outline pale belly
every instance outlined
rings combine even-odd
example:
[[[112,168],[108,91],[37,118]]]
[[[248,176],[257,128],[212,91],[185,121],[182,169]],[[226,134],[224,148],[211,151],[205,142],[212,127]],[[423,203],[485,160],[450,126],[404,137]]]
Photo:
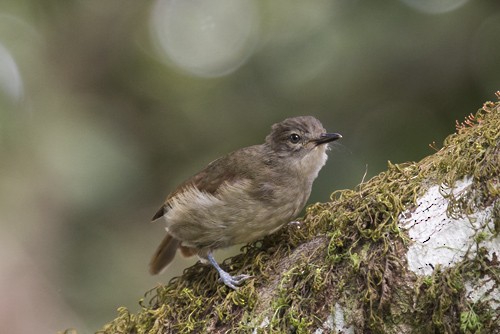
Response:
[[[215,249],[241,243],[247,243],[273,233],[292,220],[299,214],[308,198],[299,198],[278,204],[260,201],[248,196],[243,187],[247,185],[243,184],[236,187],[232,187],[221,193],[217,197],[192,189],[184,196],[174,201],[172,206],[165,215],[167,230],[172,236],[181,241],[184,246],[199,248]]]

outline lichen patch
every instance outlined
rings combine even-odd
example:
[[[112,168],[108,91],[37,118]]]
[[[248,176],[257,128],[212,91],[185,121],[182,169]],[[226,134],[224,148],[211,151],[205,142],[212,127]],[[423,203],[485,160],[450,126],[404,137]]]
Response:
[[[481,233],[483,238],[492,241],[489,251],[500,255],[500,241],[493,237],[494,226],[492,217],[493,213],[493,205],[468,215],[462,215],[458,217],[451,217],[447,214],[450,203],[448,195],[452,194],[455,200],[460,200],[465,193],[472,191],[473,178],[465,178],[456,182],[454,188],[445,188],[439,185],[431,187],[418,199],[415,209],[404,211],[400,216],[400,225],[407,230],[412,242],[408,249],[407,256],[408,268],[418,275],[430,275],[438,265],[445,268],[461,261],[469,251],[473,257],[477,249],[477,244],[475,236]]]

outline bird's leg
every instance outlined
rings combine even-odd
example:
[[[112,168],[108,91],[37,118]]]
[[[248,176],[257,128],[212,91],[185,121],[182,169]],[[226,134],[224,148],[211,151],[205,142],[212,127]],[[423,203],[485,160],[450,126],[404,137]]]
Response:
[[[243,274],[241,275],[232,276],[221,268],[217,262],[214,258],[211,251],[209,251],[207,255],[207,259],[218,272],[220,277],[220,281],[221,279],[225,285],[235,290],[236,290],[239,285],[244,281],[247,279],[252,277],[253,276]]]

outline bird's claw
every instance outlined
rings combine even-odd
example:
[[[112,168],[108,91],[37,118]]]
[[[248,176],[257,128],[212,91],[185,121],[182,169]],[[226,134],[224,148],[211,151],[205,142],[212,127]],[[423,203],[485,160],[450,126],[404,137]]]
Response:
[[[237,290],[240,285],[246,280],[253,277],[250,275],[242,274],[234,276],[231,276],[229,273],[225,272],[224,273],[220,273],[220,278],[219,280],[221,281],[227,286],[235,290]]]

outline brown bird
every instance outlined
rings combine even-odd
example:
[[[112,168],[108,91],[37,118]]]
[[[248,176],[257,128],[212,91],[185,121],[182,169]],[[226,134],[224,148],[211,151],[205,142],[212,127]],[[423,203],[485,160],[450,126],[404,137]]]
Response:
[[[272,130],[263,144],[242,148],[216,160],[176,188],[167,198],[164,204],[153,217],[153,221],[161,217],[165,218],[167,234],[154,254],[150,263],[150,274],[159,274],[173,259],[178,248],[184,256],[198,255],[203,262],[209,262],[218,272],[223,283],[234,289],[251,276],[245,275],[232,276],[221,268],[213,257],[212,252],[216,249],[238,244],[251,242],[275,232],[296,217],[304,207],[310,195],[312,184],[327,159],[326,150],[329,142],[343,137],[337,133],[327,133],[320,122],[310,115],[286,119],[272,126]]]

